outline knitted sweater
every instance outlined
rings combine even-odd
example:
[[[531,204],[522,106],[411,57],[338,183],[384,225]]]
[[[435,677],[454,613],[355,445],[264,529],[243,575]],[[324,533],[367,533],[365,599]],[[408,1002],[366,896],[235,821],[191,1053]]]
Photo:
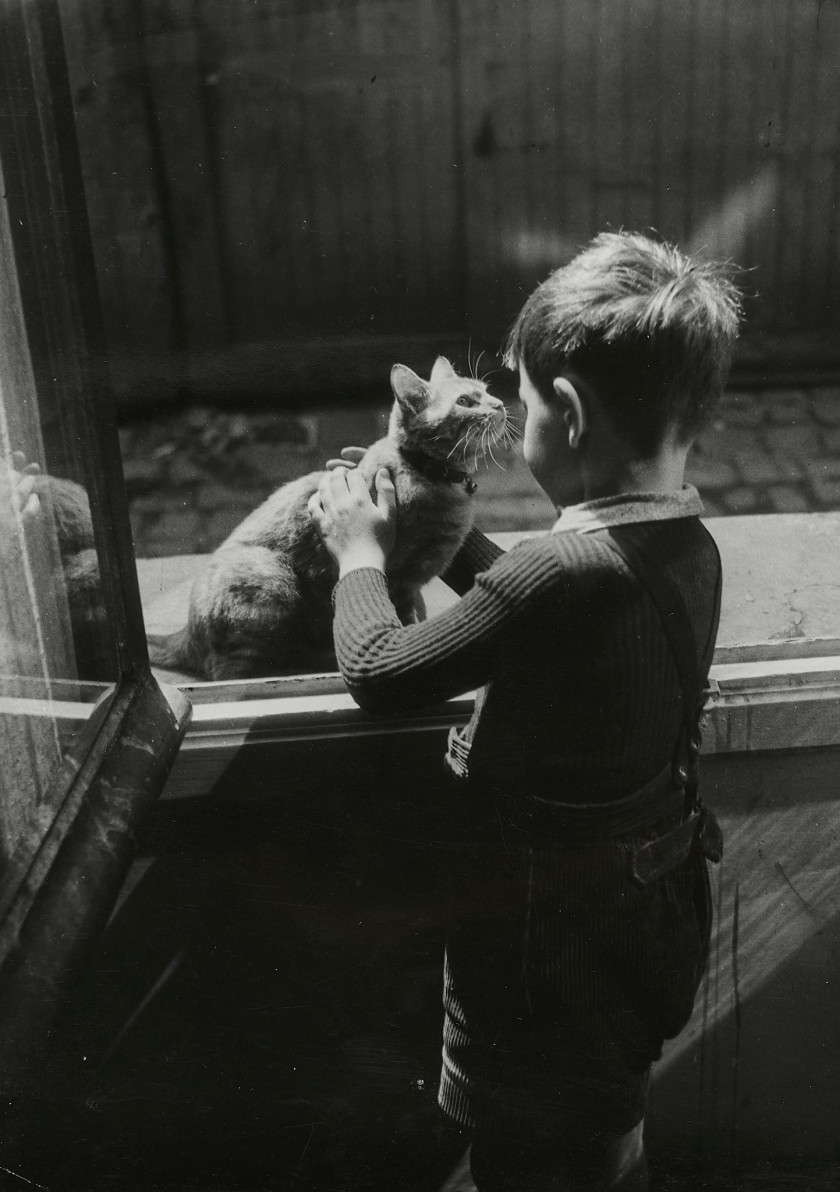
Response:
[[[474,530],[444,579],[464,596],[454,607],[422,624],[402,626],[390,601],[386,576],[374,569],[359,569],[345,576],[335,590],[335,640],[338,662],[350,692],[361,706],[380,714],[400,714],[485,685],[487,690],[468,729],[470,782],[500,790],[528,790],[566,802],[615,800],[642,785],[669,763],[681,724],[681,692],[672,656],[657,612],[637,578],[607,545],[586,533],[603,525],[635,522],[647,548],[683,595],[698,640],[700,675],[706,676],[711,660],[719,563],[713,541],[699,520],[696,493],[680,494],[594,502],[577,518],[565,515],[553,533],[521,542],[506,554]]]

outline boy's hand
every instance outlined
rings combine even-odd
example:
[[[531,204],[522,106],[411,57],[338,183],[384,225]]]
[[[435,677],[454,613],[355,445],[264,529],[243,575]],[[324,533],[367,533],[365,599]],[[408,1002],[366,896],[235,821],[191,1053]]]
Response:
[[[365,477],[354,467],[339,466],[323,475],[318,490],[308,502],[309,513],[325,546],[338,565],[340,577],[360,567],[373,567],[384,571],[387,558],[394,544],[396,529],[396,495],[393,482],[387,469],[379,469],[375,478],[376,504],[371,498]]]

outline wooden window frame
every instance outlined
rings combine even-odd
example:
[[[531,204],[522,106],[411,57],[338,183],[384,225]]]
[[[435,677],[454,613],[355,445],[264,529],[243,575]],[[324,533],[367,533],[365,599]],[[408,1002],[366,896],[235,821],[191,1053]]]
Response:
[[[54,0],[0,0],[0,168],[28,345],[49,462],[51,432],[60,427],[62,445],[73,445],[75,471],[86,480],[100,569],[102,593],[112,631],[112,692],[86,720],[57,775],[56,813],[45,831],[32,826],[18,842],[0,892],[0,1013],[5,1024],[0,1049],[3,1092],[13,1095],[38,1075],[38,1062],[58,1011],[112,907],[132,859],[137,828],[149,803],[160,791],[186,729],[190,708],[183,693],[160,688],[149,668],[94,267],[58,11]]]

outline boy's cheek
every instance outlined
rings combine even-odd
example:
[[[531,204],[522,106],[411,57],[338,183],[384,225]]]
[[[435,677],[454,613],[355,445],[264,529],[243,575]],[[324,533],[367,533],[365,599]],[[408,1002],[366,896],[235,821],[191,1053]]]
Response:
[[[523,454],[531,471],[550,471],[558,467],[562,467],[565,457],[569,454],[564,427],[558,420],[550,418],[529,417],[525,426],[523,438]]]

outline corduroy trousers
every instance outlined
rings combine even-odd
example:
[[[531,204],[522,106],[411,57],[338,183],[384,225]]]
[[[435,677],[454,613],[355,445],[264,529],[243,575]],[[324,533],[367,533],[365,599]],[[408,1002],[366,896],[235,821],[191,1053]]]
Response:
[[[445,1025],[440,1105],[453,1120],[475,1132],[473,1171],[479,1189],[537,1192],[574,1188],[644,1188],[641,1131],[650,1066],[660,1055],[664,1040],[679,1033],[688,1020],[707,959],[712,914],[706,859],[697,850],[646,885],[632,878],[632,848],[655,833],[571,849],[559,841],[527,839],[500,821],[460,849],[453,886],[444,975]],[[569,1171],[588,1172],[589,1183],[570,1183]]]

